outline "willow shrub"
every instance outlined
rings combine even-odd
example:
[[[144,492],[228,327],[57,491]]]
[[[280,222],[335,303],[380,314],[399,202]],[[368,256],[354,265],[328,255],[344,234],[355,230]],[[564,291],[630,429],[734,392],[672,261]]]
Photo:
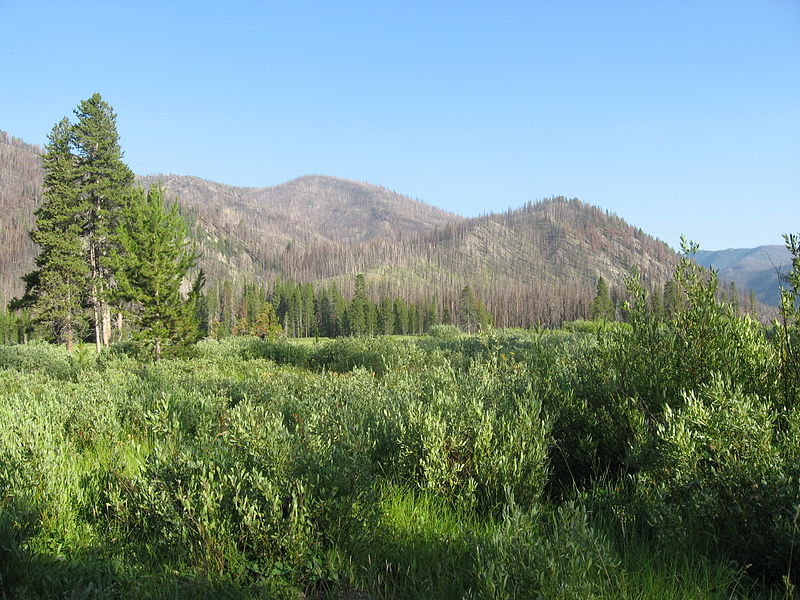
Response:
[[[683,407],[667,410],[655,436],[634,448],[633,460],[640,459],[644,469],[635,476],[636,494],[648,521],[659,536],[723,553],[752,570],[754,574],[776,580],[787,574],[800,575],[795,544],[800,541],[797,518],[800,505],[800,410],[788,415],[790,427],[778,427],[779,414],[768,400],[744,393],[721,378],[717,378],[686,396]]]
[[[680,263],[675,278],[685,291],[685,307],[664,323],[645,314],[641,289],[633,285],[632,336],[611,341],[609,355],[616,363],[614,383],[642,409],[642,426],[633,434],[626,462],[646,519],[660,537],[676,537],[730,557],[762,577],[773,580],[787,574],[797,577],[798,569],[793,547],[797,536],[797,512],[800,505],[797,408],[790,403],[782,390],[796,388],[800,381],[785,381],[786,373],[781,371],[776,346],[767,339],[763,328],[748,316],[737,316],[732,306],[716,299],[717,274],[705,272],[685,258]]]

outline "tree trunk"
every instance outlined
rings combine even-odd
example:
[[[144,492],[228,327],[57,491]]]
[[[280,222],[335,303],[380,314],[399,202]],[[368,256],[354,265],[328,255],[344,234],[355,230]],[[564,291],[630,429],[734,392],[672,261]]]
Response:
[[[90,274],[92,281],[91,301],[94,315],[94,324],[96,351],[99,355],[102,346],[101,329],[101,323],[100,304],[97,284],[98,278],[97,265],[94,245],[90,243],[89,250]]]
[[[69,352],[71,352],[73,347],[73,333],[71,325],[67,325],[64,334],[66,349]]]
[[[103,346],[107,347],[110,345],[111,335],[111,314],[109,306],[103,303],[102,310],[102,326],[103,342]]]

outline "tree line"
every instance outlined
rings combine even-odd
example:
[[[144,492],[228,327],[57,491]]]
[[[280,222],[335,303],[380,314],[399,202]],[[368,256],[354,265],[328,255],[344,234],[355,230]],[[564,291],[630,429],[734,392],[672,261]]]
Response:
[[[326,286],[315,287],[311,284],[288,279],[277,279],[270,287],[247,281],[240,285],[228,279],[210,286],[202,301],[198,316],[205,334],[217,338],[233,335],[257,335],[263,337],[282,335],[289,337],[334,337],[368,335],[413,335],[429,333],[431,327],[442,324],[456,326],[466,332],[474,333],[492,324],[492,319],[480,298],[467,285],[459,292],[457,305],[452,309],[436,295],[427,300],[407,301],[404,297],[384,295],[375,298],[368,292],[365,274],[357,274],[352,280],[353,292],[347,297],[343,292],[340,285],[334,282]]]

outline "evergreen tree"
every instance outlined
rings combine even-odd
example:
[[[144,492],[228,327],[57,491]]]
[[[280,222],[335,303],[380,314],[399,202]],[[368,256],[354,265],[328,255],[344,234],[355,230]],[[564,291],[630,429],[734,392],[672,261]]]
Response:
[[[315,315],[315,295],[313,285],[306,282],[301,289],[301,298],[302,320],[303,329],[302,334],[303,337],[309,337],[317,331]]]
[[[86,212],[82,221],[91,282],[89,287],[98,351],[101,345],[109,346],[111,331],[111,312],[109,303],[114,275],[110,258],[115,248],[114,232],[117,225],[117,219],[130,196],[129,189],[133,182],[133,173],[122,161],[123,156],[116,127],[116,116],[112,108],[96,93],[88,99],[81,102],[75,111],[78,120],[72,129],[72,142],[77,160],[75,170],[76,193]]]
[[[395,322],[395,334],[402,335],[407,334],[409,330],[408,323],[408,306],[403,298],[395,298],[394,304]]]
[[[322,289],[319,293],[317,308],[317,320],[320,335],[324,337],[335,337],[337,334],[338,320],[335,311],[335,306],[333,298],[332,289]]]
[[[470,333],[477,331],[478,325],[478,320],[477,305],[474,294],[470,286],[465,286],[461,291],[459,295],[459,301],[457,314],[459,327],[465,332]]]
[[[182,300],[180,292],[181,285],[188,272],[196,263],[197,255],[186,240],[187,231],[175,205],[171,210],[164,206],[162,189],[157,187],[146,193],[140,189],[133,191],[131,201],[123,212],[115,235],[120,248],[111,256],[117,285],[116,298],[131,304],[133,315],[140,330],[136,336],[152,348],[153,357],[157,359],[197,340],[199,333],[195,316],[196,302],[204,278],[198,276],[188,302]]]
[[[71,126],[65,117],[52,128],[42,159],[44,174],[44,187],[43,202],[36,211],[36,227],[30,234],[31,239],[40,246],[40,252],[36,260],[37,269],[23,277],[26,287],[24,297],[11,303],[13,308],[28,308],[32,321],[46,326],[54,340],[63,341],[69,351],[85,325],[84,292],[87,284],[88,270],[84,260],[81,237],[82,229],[78,216],[83,212],[83,206],[75,190],[75,163],[70,149],[71,137]]]
[[[391,335],[394,331],[394,325],[395,321],[394,308],[391,298],[385,296],[381,298],[378,307],[378,316],[377,329],[378,333],[385,335]]]
[[[266,300],[262,305],[254,321],[252,332],[259,337],[272,339],[278,336],[283,332],[273,305]]]
[[[442,311],[441,323],[447,325],[452,325],[453,323],[450,308],[448,305],[445,305]]]
[[[590,308],[590,319],[596,321],[600,320],[611,321],[615,319],[615,312],[614,305],[611,299],[608,286],[602,276],[598,280],[595,297]]]
[[[197,275],[189,295],[189,299],[194,305],[195,320],[197,324],[199,335],[201,338],[209,335],[210,331],[210,315],[209,302],[207,296],[203,291],[206,281],[204,272],[200,270]]]
[[[426,304],[423,327],[423,333],[428,333],[433,325],[437,325],[439,321],[438,316],[437,304],[434,299]]]
[[[486,309],[482,299],[476,296],[475,300],[476,304],[475,310],[479,329],[481,331],[485,330],[493,324],[493,319]]]
[[[347,311],[350,335],[364,335],[368,333],[369,321],[369,313],[368,300],[366,290],[365,278],[363,274],[357,274],[355,281],[355,290]]]

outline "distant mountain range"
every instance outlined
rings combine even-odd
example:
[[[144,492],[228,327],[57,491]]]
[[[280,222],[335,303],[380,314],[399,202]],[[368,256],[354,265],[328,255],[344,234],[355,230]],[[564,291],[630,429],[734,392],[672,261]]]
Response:
[[[500,325],[548,324],[585,315],[600,275],[610,282],[613,292],[620,290],[623,279],[635,264],[648,285],[663,285],[679,257],[669,246],[606,211],[574,199],[554,198],[502,213],[467,219],[372,184],[318,175],[301,177],[270,188],[240,188],[188,176],[150,175],[137,178],[146,187],[159,182],[179,208],[203,254],[201,264],[211,284],[224,279],[269,283],[279,276],[319,284],[336,281],[345,294],[350,293],[355,273],[365,273],[369,292],[375,297],[386,294],[453,304],[461,287],[471,285]],[[33,211],[41,200],[42,175],[39,157],[40,149],[0,132],[0,291],[6,299],[21,292],[20,276],[31,269],[37,251],[26,235],[34,224]]]
[[[700,251],[696,257],[696,261],[703,266],[718,270],[721,281],[734,282],[739,290],[754,290],[759,301],[772,306],[779,305],[781,277],[790,271],[792,256],[785,246],[774,245],[745,249],[731,249],[716,251]]]

